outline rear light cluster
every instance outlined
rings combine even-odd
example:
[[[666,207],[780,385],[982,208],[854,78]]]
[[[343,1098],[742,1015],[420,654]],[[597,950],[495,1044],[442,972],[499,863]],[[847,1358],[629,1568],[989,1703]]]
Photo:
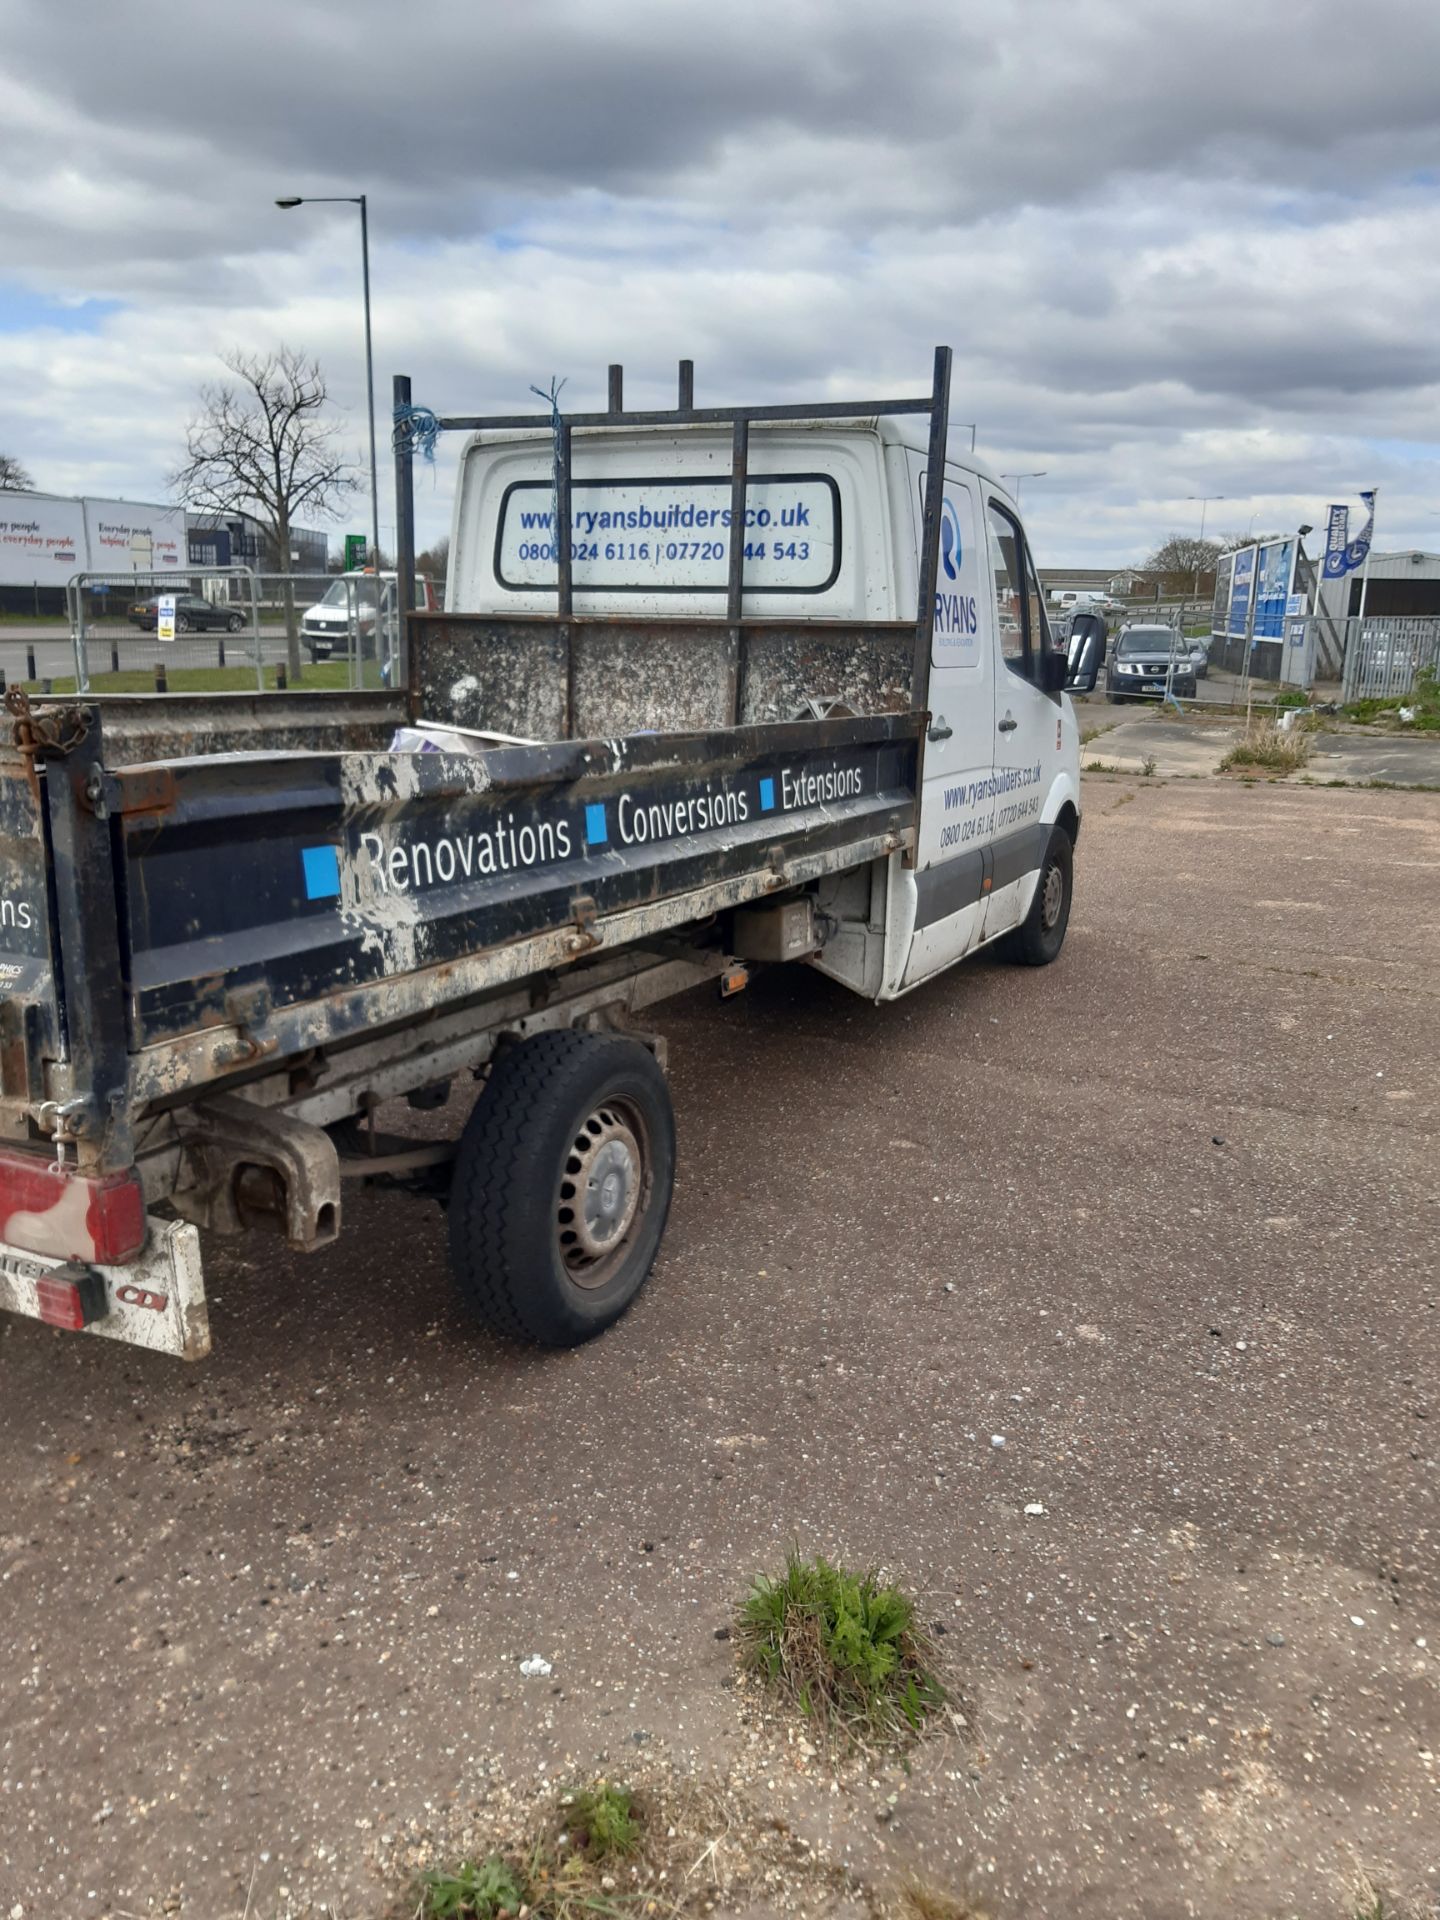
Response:
[[[37,1303],[39,1318],[50,1325],[67,1330],[78,1331],[106,1315],[108,1304],[104,1282],[99,1274],[88,1269],[71,1266],[57,1269],[36,1283]]]
[[[108,1265],[123,1264],[138,1255],[146,1244],[147,1226],[143,1189],[136,1169],[99,1178],[61,1167],[37,1154],[0,1149],[0,1241],[18,1249],[64,1260]]]

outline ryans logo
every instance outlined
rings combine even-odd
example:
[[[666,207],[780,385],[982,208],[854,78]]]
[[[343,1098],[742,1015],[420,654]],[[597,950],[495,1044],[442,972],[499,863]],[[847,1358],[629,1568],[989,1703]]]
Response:
[[[958,513],[952,500],[947,495],[942,502],[940,535],[941,549],[941,562],[946,576],[952,580],[958,579],[962,560],[962,543]]]
[[[975,595],[942,590],[936,592],[934,630],[937,640],[951,644],[969,645],[978,635],[978,613]],[[960,516],[954,501],[948,495],[942,499],[940,530],[940,559],[944,574],[951,582],[958,582],[961,575],[963,556]],[[944,581],[936,583],[943,589]]]

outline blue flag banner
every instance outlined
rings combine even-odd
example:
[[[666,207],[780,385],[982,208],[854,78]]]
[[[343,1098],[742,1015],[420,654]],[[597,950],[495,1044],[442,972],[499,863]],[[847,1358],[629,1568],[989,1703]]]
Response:
[[[1350,571],[1362,566],[1368,556],[1373,536],[1375,513],[1375,491],[1361,491],[1361,498],[1367,509],[1368,515],[1366,523],[1359,536],[1348,542],[1345,551],[1346,569]]]
[[[1347,570],[1345,562],[1345,551],[1348,540],[1348,528],[1349,510],[1346,506],[1332,504],[1328,510],[1327,533],[1323,567],[1323,574],[1326,579],[1341,578]]]
[[[1368,518],[1361,532],[1352,540],[1348,535],[1349,508],[1342,505],[1331,505],[1328,510],[1327,534],[1323,568],[1324,579],[1338,579],[1363,566],[1369,553],[1373,537],[1376,491],[1362,491],[1360,497],[1366,506]]]

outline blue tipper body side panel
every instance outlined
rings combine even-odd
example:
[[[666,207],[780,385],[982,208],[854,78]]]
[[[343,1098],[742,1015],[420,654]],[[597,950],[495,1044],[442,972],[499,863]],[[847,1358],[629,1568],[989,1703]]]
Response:
[[[115,844],[130,1045],[135,1049],[236,1020],[237,995],[258,991],[273,1008],[332,996],[338,1033],[370,1018],[356,989],[574,923],[577,899],[589,898],[600,918],[767,868],[776,859],[840,848],[914,825],[921,716],[908,714],[501,748],[470,758],[437,753],[234,754],[169,763],[162,805],[144,767],[116,771]]]

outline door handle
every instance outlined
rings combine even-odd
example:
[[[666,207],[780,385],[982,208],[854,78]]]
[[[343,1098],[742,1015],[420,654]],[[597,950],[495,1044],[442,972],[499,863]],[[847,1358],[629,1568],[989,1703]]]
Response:
[[[936,715],[932,721],[927,732],[927,738],[933,742],[943,741],[953,736],[953,730],[947,723],[943,715]]]
[[[1018,722],[1008,714],[998,724],[998,731],[1005,734],[1017,730]]]

